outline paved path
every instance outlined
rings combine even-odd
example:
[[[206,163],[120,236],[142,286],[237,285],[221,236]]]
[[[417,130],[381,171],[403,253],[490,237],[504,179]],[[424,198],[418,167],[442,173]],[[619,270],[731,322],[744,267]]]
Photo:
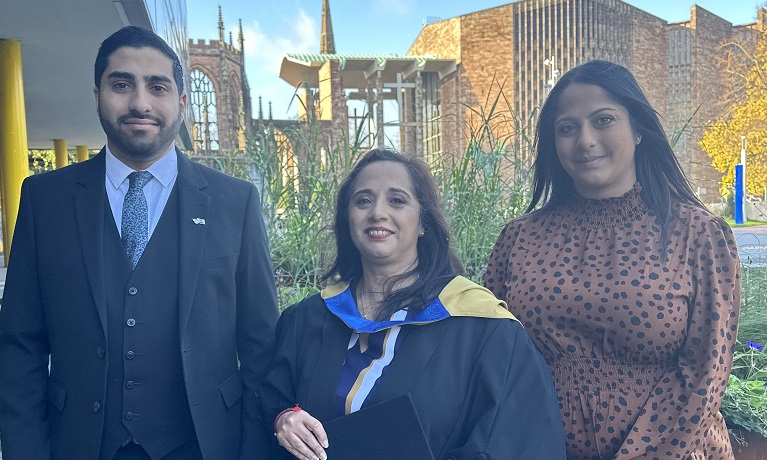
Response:
[[[734,233],[738,247],[741,262],[755,266],[767,267],[767,225],[765,226],[741,227],[733,228]]]

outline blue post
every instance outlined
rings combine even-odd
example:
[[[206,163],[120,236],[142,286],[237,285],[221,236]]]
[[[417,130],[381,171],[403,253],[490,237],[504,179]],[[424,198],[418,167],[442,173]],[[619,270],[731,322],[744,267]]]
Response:
[[[744,223],[743,212],[744,203],[743,188],[743,165],[738,163],[735,167],[735,180],[734,186],[735,190],[734,207],[734,219],[736,224],[741,225]]]

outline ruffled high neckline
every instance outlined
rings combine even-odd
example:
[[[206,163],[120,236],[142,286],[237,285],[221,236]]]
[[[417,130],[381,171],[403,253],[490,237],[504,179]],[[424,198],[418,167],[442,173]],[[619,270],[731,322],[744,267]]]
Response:
[[[576,193],[571,201],[563,207],[563,213],[572,224],[580,228],[595,229],[614,228],[629,225],[633,222],[641,219],[648,214],[649,210],[640,195],[641,185],[637,182],[628,192],[621,196],[601,199],[592,199],[586,198]]]

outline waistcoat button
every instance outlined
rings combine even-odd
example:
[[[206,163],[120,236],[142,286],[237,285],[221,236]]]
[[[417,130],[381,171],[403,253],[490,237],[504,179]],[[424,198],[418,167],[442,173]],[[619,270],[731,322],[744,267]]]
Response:
[[[136,354],[132,351],[128,351],[126,354],[127,359],[133,359],[135,355]]]
[[[138,293],[138,289],[135,287],[129,287],[128,292],[132,297]]]
[[[126,321],[128,327],[132,327],[135,326],[136,322],[135,319],[131,318]]]
[[[96,353],[99,359],[100,358],[104,358],[105,354],[104,348],[98,347]]]
[[[99,402],[97,401],[96,400],[93,404],[92,409],[93,407],[93,412],[97,412],[99,411],[101,406]]]
[[[125,419],[130,420],[133,418],[134,414],[130,411],[125,414]]]
[[[126,382],[126,386],[128,389],[132,389],[134,386],[134,382],[132,381],[128,381]]]

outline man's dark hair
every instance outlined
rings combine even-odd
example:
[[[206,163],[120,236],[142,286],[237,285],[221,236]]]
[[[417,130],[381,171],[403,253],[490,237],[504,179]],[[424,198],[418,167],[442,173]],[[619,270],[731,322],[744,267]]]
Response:
[[[96,59],[94,67],[94,81],[96,88],[100,88],[101,78],[107,67],[109,58],[117,49],[124,47],[143,48],[147,47],[152,48],[160,52],[166,56],[171,60],[173,68],[173,75],[178,91],[179,95],[183,93],[184,88],[183,75],[183,70],[179,59],[177,55],[173,50],[160,36],[149,30],[136,26],[126,26],[114,33],[104,40],[100,46]]]
[[[417,247],[418,264],[413,270],[391,277],[383,288],[386,293],[382,309],[378,313],[379,318],[387,317],[399,310],[404,308],[420,310],[427,306],[428,302],[436,298],[445,285],[456,276],[464,273],[463,267],[452,247],[448,223],[443,211],[436,186],[428,166],[418,158],[386,149],[375,149],[368,152],[355,166],[343,182],[338,193],[333,227],[336,243],[335,259],[322,277],[322,281],[339,279],[345,281],[362,276],[362,265],[361,254],[352,239],[349,221],[349,208],[356,181],[362,170],[369,165],[377,162],[390,161],[404,165],[412,184],[414,193],[421,209],[420,222],[425,234],[418,238]],[[415,281],[407,287],[392,291],[391,287],[401,280],[405,280],[415,276]]]

